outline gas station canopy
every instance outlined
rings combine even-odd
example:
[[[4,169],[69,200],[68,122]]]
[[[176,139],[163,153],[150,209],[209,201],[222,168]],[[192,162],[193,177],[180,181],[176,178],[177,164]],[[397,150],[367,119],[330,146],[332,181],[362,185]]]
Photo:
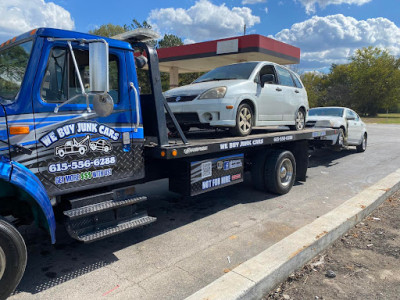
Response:
[[[211,70],[217,67],[239,62],[248,61],[269,61],[284,65],[291,64],[298,64],[300,61],[300,49],[264,36],[254,34],[217,40],[159,49],[157,50],[159,58],[159,62],[160,70],[164,72],[177,73],[202,72]]]

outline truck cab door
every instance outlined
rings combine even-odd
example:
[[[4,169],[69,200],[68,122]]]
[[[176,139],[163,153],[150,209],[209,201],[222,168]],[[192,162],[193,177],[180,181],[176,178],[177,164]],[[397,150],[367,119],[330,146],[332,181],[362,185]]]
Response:
[[[52,42],[45,40],[40,66],[37,72],[34,89],[33,103],[36,135],[37,141],[39,176],[51,196],[55,195],[90,188],[139,179],[144,177],[143,146],[143,129],[141,125],[137,130],[133,130],[132,124],[137,120],[132,119],[136,114],[135,109],[130,102],[126,67],[125,50],[110,48],[109,53],[109,77],[110,93],[114,102],[113,112],[106,117],[101,117],[94,112],[93,105],[93,96],[89,97],[91,112],[88,113],[85,96],[79,96],[81,91],[79,82],[71,55],[66,43],[60,41]],[[74,52],[85,89],[89,89],[89,54],[88,47],[73,43]],[[55,113],[56,107],[74,96],[78,96],[76,100],[63,106]]]
[[[9,160],[10,156],[9,141],[8,136],[7,123],[5,111],[4,107],[0,103],[0,161],[4,158]],[[0,172],[1,174],[1,169]]]

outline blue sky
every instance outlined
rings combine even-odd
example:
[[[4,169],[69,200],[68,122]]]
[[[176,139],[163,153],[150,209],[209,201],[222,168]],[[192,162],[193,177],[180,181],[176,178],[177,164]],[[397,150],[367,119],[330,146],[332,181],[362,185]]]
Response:
[[[247,25],[247,33],[258,33],[300,47],[302,52],[300,70],[327,70],[332,63],[344,63],[356,48],[372,45],[386,48],[395,56],[400,57],[400,0],[225,0],[185,0],[181,1],[163,0],[148,1],[116,0],[112,1],[98,0],[52,0],[1,0],[0,7],[0,42],[33,28],[43,26],[71,29],[84,32],[106,23],[122,25],[130,23],[133,18],[140,21],[147,20],[162,34],[171,33],[178,35],[187,43],[196,42],[239,35],[243,33],[243,24]]]

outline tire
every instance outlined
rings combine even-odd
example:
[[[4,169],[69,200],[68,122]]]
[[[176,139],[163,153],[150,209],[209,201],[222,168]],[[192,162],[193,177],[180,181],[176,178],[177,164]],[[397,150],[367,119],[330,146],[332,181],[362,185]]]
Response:
[[[280,150],[269,152],[259,153],[253,160],[252,173],[252,179],[255,189],[282,195],[288,193],[291,189],[294,183],[296,176],[296,165],[294,156],[290,151]]]
[[[341,128],[340,127],[337,140],[334,146],[335,150],[341,150],[344,146],[344,141],[345,139],[344,134],[344,130]]]
[[[110,149],[109,146],[105,146],[104,148],[104,152],[107,153],[111,150]]]
[[[295,131],[304,130],[305,128],[305,123],[306,125],[305,117],[306,117],[303,109],[299,109],[296,114],[295,123],[295,125],[293,125],[289,126],[290,130],[297,130]]]
[[[358,152],[365,152],[365,151],[367,147],[367,134],[364,134],[363,138],[360,144],[361,145],[356,146],[357,153]]]
[[[24,273],[27,261],[27,251],[25,243],[22,237],[16,228],[0,217],[0,299],[6,299],[15,289],[19,283]]]
[[[265,165],[265,169],[266,187],[267,191],[278,194],[282,195],[288,193],[291,189],[294,183],[296,176],[296,164],[295,159],[293,155],[290,151],[281,150],[273,153],[267,160]],[[282,177],[283,174],[286,177]],[[284,172],[283,167],[285,170]]]
[[[231,128],[230,129],[230,133],[234,136],[246,136],[250,134],[252,130],[252,128],[254,121],[254,114],[252,109],[249,104],[243,103],[239,105],[237,112],[236,119],[236,123],[235,127]]]
[[[86,149],[84,147],[80,147],[79,150],[78,149],[80,155],[84,155],[86,153]]]

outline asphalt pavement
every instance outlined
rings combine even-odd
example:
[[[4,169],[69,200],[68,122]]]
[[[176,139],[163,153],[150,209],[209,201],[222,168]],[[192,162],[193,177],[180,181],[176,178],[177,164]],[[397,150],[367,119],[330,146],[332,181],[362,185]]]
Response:
[[[104,296],[113,299],[184,299],[250,258],[258,254],[295,231],[338,206],[362,190],[376,182],[400,167],[400,125],[379,125],[369,124],[368,129],[368,147],[366,153],[356,153],[355,149],[336,152],[322,149],[311,154],[307,182],[296,184],[288,195],[281,196],[271,195],[253,190],[249,176],[243,183],[189,199],[182,199],[176,194],[168,192],[168,182],[163,180],[138,186],[138,192],[148,197],[148,214],[158,218],[157,222],[148,227],[131,231],[105,240],[90,244],[81,244],[69,238],[60,225],[58,231],[58,243],[51,247],[49,236],[33,227],[23,228],[23,234],[27,241],[28,251],[28,264],[26,272],[16,292],[10,299],[97,299]]]

